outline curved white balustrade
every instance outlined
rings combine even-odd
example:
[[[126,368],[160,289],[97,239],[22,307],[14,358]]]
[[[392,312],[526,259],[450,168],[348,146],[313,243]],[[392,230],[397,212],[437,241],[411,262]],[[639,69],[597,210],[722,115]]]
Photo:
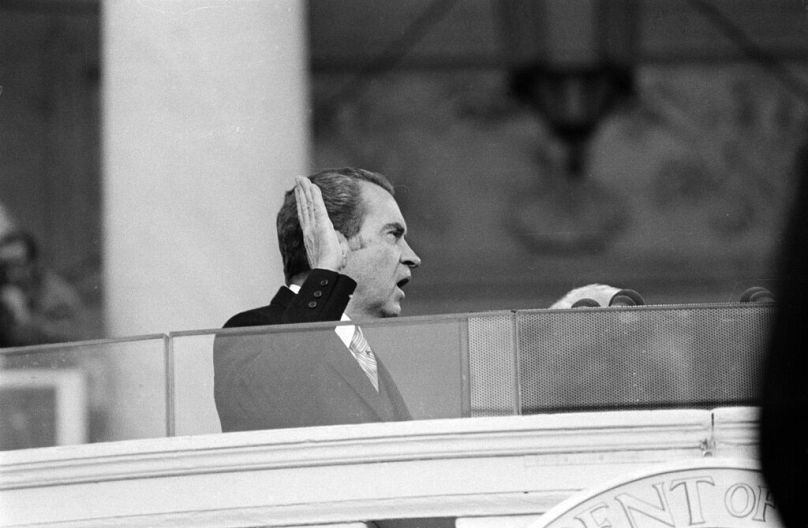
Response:
[[[745,459],[753,467],[756,447],[756,410],[752,408],[599,412],[435,420],[174,437],[12,451],[0,453],[0,526],[282,526],[364,522],[370,520],[428,517],[457,517],[457,526],[525,526],[571,495],[643,470],[670,463],[699,463],[706,457]]]

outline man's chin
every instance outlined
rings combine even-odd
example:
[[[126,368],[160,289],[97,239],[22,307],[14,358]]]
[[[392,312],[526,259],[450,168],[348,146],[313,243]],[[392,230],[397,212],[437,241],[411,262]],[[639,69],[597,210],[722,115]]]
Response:
[[[398,317],[401,312],[401,305],[398,303],[394,303],[384,307],[381,312],[380,317],[387,318],[394,317]]]

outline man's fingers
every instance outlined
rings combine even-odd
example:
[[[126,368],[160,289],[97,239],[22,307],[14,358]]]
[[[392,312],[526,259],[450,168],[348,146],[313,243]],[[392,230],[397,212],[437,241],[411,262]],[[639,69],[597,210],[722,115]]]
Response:
[[[295,184],[294,190],[296,205],[298,218],[302,221],[303,211],[302,212],[303,207],[302,204],[303,200],[302,195],[302,191],[299,184]]]
[[[299,175],[300,181],[300,187],[303,191],[303,195],[305,200],[306,207],[310,220],[312,216],[312,209],[314,206],[314,197],[313,190],[315,187],[308,178],[305,178]]]
[[[309,210],[309,201],[306,196],[304,184],[301,177],[296,177],[296,184],[294,189],[297,213],[299,222],[303,237],[303,241],[307,259],[311,267],[315,259],[317,250],[314,246],[315,241],[312,235],[312,227],[311,216]]]
[[[303,236],[303,241],[310,266],[338,271],[344,267],[347,260],[348,244],[344,237],[334,229],[322,196],[321,190],[307,178],[297,176],[294,190],[298,215]]]
[[[351,249],[348,241],[344,234],[335,230],[336,235],[337,237],[338,243],[343,254],[346,255],[351,251]]]
[[[302,229],[312,226],[313,222],[311,188],[313,186],[310,181],[306,178],[298,176],[296,179],[295,193],[298,216]]]
[[[295,194],[298,219],[302,229],[307,228],[310,223],[308,217],[308,208],[306,204],[306,200],[302,189],[299,185],[294,188]]]
[[[313,184],[307,178],[300,178],[299,185],[304,196],[303,203],[305,204],[304,208],[307,219],[315,229],[332,229],[332,225],[319,187]]]
[[[328,216],[327,210],[324,203],[320,189],[315,185],[311,185],[311,212],[313,217],[316,222],[321,222],[330,224],[330,219]]]
[[[346,237],[340,232],[336,232],[336,233],[340,248],[342,261],[342,266],[347,265],[347,258],[349,251],[350,253],[350,248],[349,243]]]

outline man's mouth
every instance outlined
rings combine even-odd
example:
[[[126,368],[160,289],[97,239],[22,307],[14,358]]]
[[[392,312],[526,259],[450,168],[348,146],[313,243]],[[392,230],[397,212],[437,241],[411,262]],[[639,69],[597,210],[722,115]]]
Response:
[[[408,278],[404,278],[396,283],[396,284],[398,287],[398,288],[403,290],[404,286],[411,280]]]

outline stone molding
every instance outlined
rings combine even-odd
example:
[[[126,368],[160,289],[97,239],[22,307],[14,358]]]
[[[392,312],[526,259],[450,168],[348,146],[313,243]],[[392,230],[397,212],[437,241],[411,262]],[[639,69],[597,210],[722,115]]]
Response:
[[[723,430],[733,430],[734,438],[754,439],[754,410],[660,410],[575,413],[383,423],[150,439],[5,452],[0,455],[0,501],[7,517],[0,517],[0,526],[108,526],[125,524],[135,526],[237,526],[347,523],[386,518],[539,514],[575,493],[642,468],[673,461],[701,460],[704,456],[747,456],[754,445],[715,441],[715,416],[721,417]],[[32,505],[43,503],[53,505],[40,511]]]

